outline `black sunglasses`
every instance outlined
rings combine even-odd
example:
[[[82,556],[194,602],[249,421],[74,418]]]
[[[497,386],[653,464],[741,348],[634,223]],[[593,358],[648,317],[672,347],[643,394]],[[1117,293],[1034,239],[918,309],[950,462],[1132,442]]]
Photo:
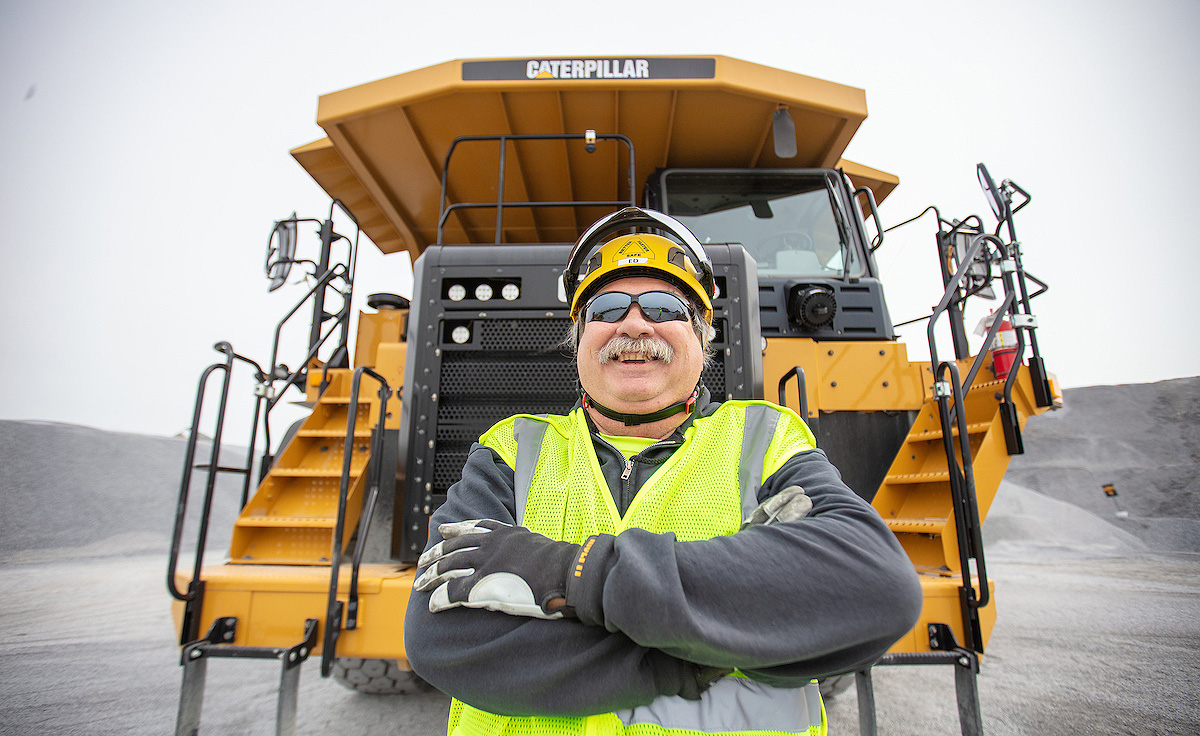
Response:
[[[618,322],[626,316],[632,304],[637,304],[645,317],[651,322],[660,323],[671,321],[690,321],[692,317],[692,309],[684,300],[672,293],[661,291],[651,291],[636,295],[615,291],[599,293],[587,303],[583,311],[585,322],[597,321],[612,323]]]

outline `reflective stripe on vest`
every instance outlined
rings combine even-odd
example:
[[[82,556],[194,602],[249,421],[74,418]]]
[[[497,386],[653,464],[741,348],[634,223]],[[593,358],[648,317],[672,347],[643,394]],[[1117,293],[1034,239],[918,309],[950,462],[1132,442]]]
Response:
[[[457,700],[452,701],[448,733],[452,736],[707,736],[711,734],[736,734],[740,736],[825,736],[827,732],[825,712],[816,681],[796,690],[772,688],[741,677],[727,677],[716,681],[698,702],[676,697],[660,697],[648,706],[582,718],[514,717],[496,715],[470,707]]]
[[[480,441],[495,450],[515,471],[516,517],[525,527],[554,538],[579,543],[594,533],[617,534],[625,528],[638,527],[657,533],[673,532],[680,541],[700,540],[737,532],[743,519],[755,509],[761,484],[793,454],[816,446],[806,425],[792,413],[767,402],[727,401],[710,416],[697,418],[685,433],[685,442],[644,482],[623,518],[618,513],[602,473],[582,408],[566,416],[518,416],[494,426]],[[660,697],[647,706],[583,718],[506,717],[484,712],[455,700],[450,713],[450,736],[699,736],[716,733],[750,736],[823,735],[827,726],[816,682],[799,689],[774,688],[740,676],[718,679],[696,702],[677,697]],[[739,435],[741,455],[735,459],[711,451],[712,447],[735,446]]]
[[[812,683],[798,690],[774,688],[742,677],[724,677],[714,682],[698,701],[691,701],[678,697],[660,697],[647,706],[616,712],[624,727],[623,734],[639,734],[643,731],[634,726],[655,726],[670,733],[804,734],[822,733],[824,717],[818,684]]]
[[[524,518],[525,507],[537,462],[537,457],[541,449],[543,436],[549,425],[544,422],[531,422],[519,417],[514,423],[513,428],[517,451],[515,466],[515,486],[516,492],[515,517],[518,521]]]

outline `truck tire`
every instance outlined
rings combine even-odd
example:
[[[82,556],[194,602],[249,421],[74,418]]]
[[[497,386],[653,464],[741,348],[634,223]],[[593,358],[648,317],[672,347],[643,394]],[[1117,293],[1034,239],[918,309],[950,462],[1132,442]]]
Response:
[[[413,671],[400,668],[394,660],[347,658],[336,658],[334,665],[332,675],[335,680],[347,689],[366,694],[393,695],[418,693],[428,691],[431,687]]]

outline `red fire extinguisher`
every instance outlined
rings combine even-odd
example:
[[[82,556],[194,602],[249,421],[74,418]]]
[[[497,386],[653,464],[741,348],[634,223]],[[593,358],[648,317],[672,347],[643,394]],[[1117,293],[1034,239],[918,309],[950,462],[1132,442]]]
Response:
[[[1017,350],[1017,341],[1015,332],[1007,316],[1002,319],[998,332],[992,342],[993,360],[993,370],[997,380],[1006,379],[1011,371]]]

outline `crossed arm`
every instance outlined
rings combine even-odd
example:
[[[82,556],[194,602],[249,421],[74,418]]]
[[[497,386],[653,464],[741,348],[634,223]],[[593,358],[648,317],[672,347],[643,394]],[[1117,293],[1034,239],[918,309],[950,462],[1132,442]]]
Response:
[[[406,646],[413,669],[435,686],[478,708],[507,715],[585,715],[644,705],[661,695],[697,698],[712,668],[739,669],[752,678],[778,686],[800,686],[814,677],[852,669],[874,660],[913,624],[922,598],[909,560],[873,510],[847,488],[820,451],[798,453],[765,483],[759,500],[791,485],[802,485],[814,503],[805,519],[747,529],[737,534],[699,542],[676,542],[674,537],[635,529],[599,540],[585,598],[576,602],[579,618],[545,620],[461,607],[429,613],[429,592],[413,591],[406,619]],[[439,541],[438,524],[484,517],[515,525],[512,471],[489,448],[475,446],[462,476],[432,520],[430,546]]]

